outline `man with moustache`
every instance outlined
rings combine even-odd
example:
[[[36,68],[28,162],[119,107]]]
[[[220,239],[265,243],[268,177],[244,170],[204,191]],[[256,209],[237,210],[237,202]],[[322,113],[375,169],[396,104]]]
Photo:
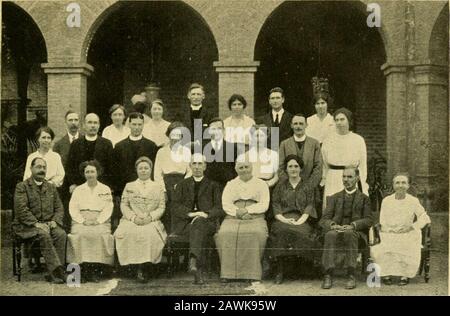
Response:
[[[77,139],[81,136],[79,129],[79,114],[71,110],[68,110],[65,115],[65,121],[67,133],[54,144],[53,151],[59,154],[65,171],[67,170],[67,163],[70,147],[73,141]],[[58,190],[60,197],[64,207],[64,226],[66,229],[70,228],[70,216],[68,207],[70,199],[69,187],[67,178],[67,174],[62,185]]]
[[[292,136],[292,130],[290,125],[292,119],[292,115],[282,107],[285,101],[285,97],[283,89],[279,87],[276,87],[270,90],[268,100],[271,107],[271,111],[264,116],[260,117],[255,120],[257,124],[263,124],[271,129],[273,127],[278,128],[278,146],[283,141],[291,136]],[[269,140],[269,147],[272,146]],[[276,150],[275,148],[272,149]]]
[[[293,136],[283,141],[280,146],[279,150],[280,174],[280,178],[287,178],[282,165],[286,157],[290,155],[295,155],[303,159],[304,165],[300,177],[309,182],[310,186],[315,188],[319,186],[322,176],[322,156],[319,142],[313,138],[309,137],[305,133],[307,126],[305,115],[300,113],[294,115],[291,121],[291,128],[293,132]]]
[[[343,172],[342,180],[345,189],[327,198],[327,204],[322,218],[319,223],[324,232],[324,240],[322,260],[324,275],[322,286],[323,290],[332,288],[332,279],[334,270],[336,263],[336,252],[340,250],[344,251],[345,256],[344,265],[347,269],[347,275],[348,279],[345,286],[346,289],[352,289],[356,288],[355,270],[357,263],[359,240],[361,239],[364,243],[368,244],[368,231],[373,223],[373,219],[369,197],[356,188],[359,180],[359,172],[358,168],[351,166],[346,166]]]
[[[65,264],[66,232],[62,229],[63,223],[64,210],[55,185],[46,181],[45,178],[47,165],[43,158],[37,157],[31,161],[31,177],[22,182],[17,184],[14,197],[14,212],[15,214],[12,227],[15,234],[21,238],[25,239],[36,237],[39,243],[41,253],[44,258],[48,271],[47,281],[57,284],[61,284],[65,282],[65,273],[63,267]]]

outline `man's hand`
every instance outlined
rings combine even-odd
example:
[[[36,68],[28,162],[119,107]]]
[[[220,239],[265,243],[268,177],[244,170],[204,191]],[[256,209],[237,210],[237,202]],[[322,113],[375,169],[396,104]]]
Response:
[[[205,219],[208,218],[209,215],[206,213],[202,211],[198,211],[200,212],[197,212],[197,216],[205,218]]]
[[[342,230],[354,230],[354,226],[352,225],[345,225],[341,226],[342,228]]]
[[[57,227],[57,223],[54,221],[50,221],[48,224],[49,228],[53,229]]]
[[[77,186],[78,185],[74,184],[70,186],[69,189],[70,194],[72,194],[75,189]]]
[[[48,225],[45,223],[41,223],[37,222],[36,224],[35,222],[35,227],[44,231],[48,233],[50,233],[50,229]]]
[[[338,232],[341,231],[343,231],[343,226],[336,224],[335,224],[331,226],[331,230],[332,229]]]
[[[247,215],[247,210],[245,209],[243,209],[239,208],[236,212],[236,216],[237,218],[242,219],[242,218],[246,213]]]

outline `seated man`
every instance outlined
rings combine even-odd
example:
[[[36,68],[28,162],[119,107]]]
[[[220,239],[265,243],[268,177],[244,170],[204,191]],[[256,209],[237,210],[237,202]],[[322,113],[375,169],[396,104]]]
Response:
[[[46,263],[49,274],[47,280],[52,283],[61,284],[65,282],[65,273],[63,267],[65,263],[66,233],[62,228],[64,212],[62,203],[57,192],[56,186],[50,183],[45,180],[46,170],[47,165],[44,159],[37,157],[31,161],[31,168],[32,176],[21,183],[17,184],[14,199],[14,204],[15,218],[13,224],[13,230],[16,235],[24,239],[31,238],[37,236],[42,254]]]
[[[190,248],[190,264],[189,266],[190,272],[194,274],[196,284],[203,284],[202,270],[205,263],[205,249],[208,245],[208,242],[216,232],[220,218],[224,216],[221,203],[221,196],[222,192],[218,184],[204,176],[204,172],[206,168],[206,158],[200,154],[193,154],[190,164],[192,172],[192,177],[185,179],[176,186],[174,197],[172,212],[172,217],[173,233],[184,237],[189,240]]]
[[[332,288],[332,276],[335,265],[335,254],[337,249],[341,248],[345,254],[345,259],[344,264],[347,269],[348,280],[346,284],[346,289],[352,289],[356,287],[356,283],[354,274],[357,262],[358,248],[358,243],[360,238],[367,242],[367,231],[371,227],[373,219],[370,204],[369,197],[361,192],[357,188],[357,184],[359,180],[359,170],[355,167],[345,167],[342,178],[345,189],[327,198],[327,206],[319,223],[325,233],[322,259],[322,263],[325,274],[322,285],[323,290]]]
[[[420,264],[422,239],[421,230],[425,225],[431,222],[429,217],[417,198],[407,193],[409,186],[409,176],[406,174],[397,174],[393,179],[393,188],[395,193],[386,197],[381,204],[380,217],[380,223],[381,227],[380,236],[381,243],[372,247],[371,252],[374,262],[380,266],[380,275],[383,279],[384,284],[388,285],[392,284],[392,276],[399,277],[399,285],[403,286],[409,283],[409,279],[416,275]]]

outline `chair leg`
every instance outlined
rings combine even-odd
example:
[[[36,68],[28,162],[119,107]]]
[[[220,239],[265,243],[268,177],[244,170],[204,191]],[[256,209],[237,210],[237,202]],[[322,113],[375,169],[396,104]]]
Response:
[[[430,268],[430,252],[428,249],[425,256],[423,266],[424,264],[424,279],[427,284],[430,278],[430,272],[429,274]]]
[[[16,252],[16,241],[13,241],[12,245],[12,249],[13,265],[13,276],[17,276],[17,269]]]
[[[170,240],[167,244],[167,276],[168,278],[172,278],[173,274],[173,250]]]
[[[22,266],[21,267],[22,251],[21,244],[19,244],[16,249],[16,253],[17,267],[17,276],[18,282],[21,282],[21,278]]]

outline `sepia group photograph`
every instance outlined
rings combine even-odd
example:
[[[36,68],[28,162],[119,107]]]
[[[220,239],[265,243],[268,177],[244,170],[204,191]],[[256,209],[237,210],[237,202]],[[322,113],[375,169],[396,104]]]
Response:
[[[1,0],[1,107],[0,296],[159,296],[177,298],[165,308],[174,311],[276,311],[283,307],[282,296],[449,296],[449,1],[436,0],[173,0],[169,1],[87,0]]]

